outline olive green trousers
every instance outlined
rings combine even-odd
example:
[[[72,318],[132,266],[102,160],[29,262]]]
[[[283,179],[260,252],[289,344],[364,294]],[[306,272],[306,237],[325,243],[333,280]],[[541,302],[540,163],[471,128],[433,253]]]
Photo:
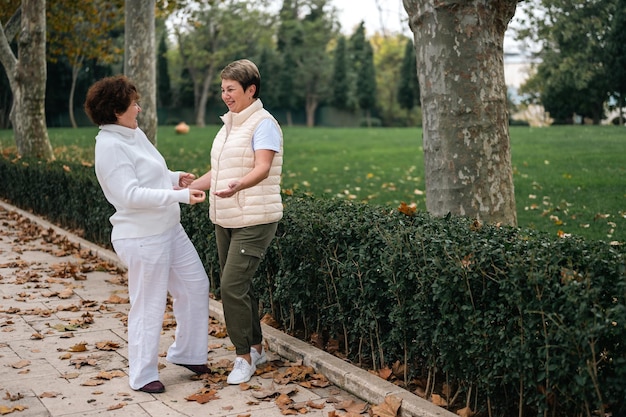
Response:
[[[258,300],[252,284],[253,278],[264,256],[266,251],[275,235],[278,223],[271,223],[241,228],[225,228],[215,225],[216,240],[221,271],[220,282],[220,289],[227,331],[238,355],[249,354],[251,346],[262,343],[262,334],[259,313]]]

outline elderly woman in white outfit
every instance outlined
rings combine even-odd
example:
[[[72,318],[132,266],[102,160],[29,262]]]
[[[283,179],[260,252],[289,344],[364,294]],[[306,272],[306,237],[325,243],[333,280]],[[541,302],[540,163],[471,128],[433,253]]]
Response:
[[[205,201],[204,191],[187,188],[194,178],[193,174],[170,171],[161,155],[138,126],[136,118],[141,109],[138,103],[139,94],[131,80],[121,75],[98,80],[88,91],[84,108],[92,121],[99,126],[95,149],[95,169],[98,181],[106,198],[116,209],[110,220],[113,226],[111,240],[115,251],[128,268],[128,287],[131,307],[128,318],[129,385],[132,389],[150,393],[160,393],[166,389],[158,377],[159,341],[168,292],[173,296],[173,310],[177,324],[174,341],[168,349],[166,360],[200,374],[211,372],[206,365],[208,346],[208,320],[209,280],[198,254],[180,223],[180,203],[193,204]]]

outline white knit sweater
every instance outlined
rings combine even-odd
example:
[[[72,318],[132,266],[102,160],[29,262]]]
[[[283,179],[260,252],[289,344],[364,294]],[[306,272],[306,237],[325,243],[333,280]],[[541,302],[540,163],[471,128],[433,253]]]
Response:
[[[189,203],[189,189],[175,189],[178,185],[180,172],[173,172],[168,169],[164,159],[140,128],[132,129],[115,124],[101,125],[100,130],[96,137],[95,156],[95,172],[105,197],[115,207],[116,213],[109,218],[113,227],[111,240],[142,237],[160,234],[180,222],[180,210],[179,203]]]

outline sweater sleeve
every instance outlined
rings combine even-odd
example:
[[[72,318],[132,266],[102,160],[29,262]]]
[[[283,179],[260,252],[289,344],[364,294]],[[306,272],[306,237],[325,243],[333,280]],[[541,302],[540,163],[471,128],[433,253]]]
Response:
[[[180,180],[180,176],[181,172],[179,171],[169,171],[170,179],[171,183],[174,188],[178,188],[179,186]]]
[[[178,203],[189,204],[189,191],[185,189],[176,190],[169,184],[163,184],[157,188],[141,186],[134,164],[126,153],[119,146],[113,146],[101,153],[102,159],[97,166],[99,177],[106,194],[114,206],[130,209],[146,209]]]

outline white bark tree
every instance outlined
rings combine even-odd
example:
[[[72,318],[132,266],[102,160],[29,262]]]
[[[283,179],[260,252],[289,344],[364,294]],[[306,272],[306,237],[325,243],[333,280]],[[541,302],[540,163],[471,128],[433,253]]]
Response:
[[[22,157],[31,157],[47,160],[53,160],[54,156],[47,131],[45,113],[45,101],[47,73],[46,68],[46,0],[23,0],[20,8],[7,24],[6,31],[0,22],[0,61],[4,67],[13,96],[13,102],[10,114],[17,150]],[[9,44],[16,35],[18,52],[16,57]]]
[[[141,96],[140,104],[142,109],[138,119],[139,125],[152,143],[157,144],[157,132],[158,122],[156,92],[156,49],[155,26],[155,0],[125,0],[125,43],[124,72],[135,84]]]
[[[423,140],[427,204],[427,210],[435,216],[444,216],[450,213],[476,219],[492,224],[517,225],[512,170],[503,59],[503,44],[505,31],[520,0],[402,0],[409,17],[409,25],[414,35],[423,117]]]

